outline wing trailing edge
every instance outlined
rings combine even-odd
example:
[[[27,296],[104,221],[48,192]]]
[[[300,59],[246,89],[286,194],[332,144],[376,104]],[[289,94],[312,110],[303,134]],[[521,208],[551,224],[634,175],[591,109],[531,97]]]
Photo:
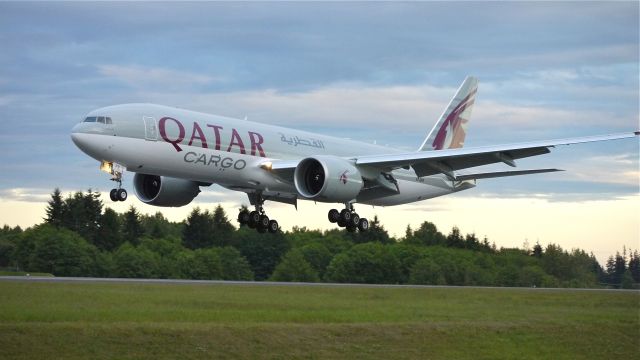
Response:
[[[494,178],[515,176],[545,173],[564,171],[559,169],[530,169],[532,170],[509,171],[493,172],[470,174],[463,174],[455,176],[455,180],[459,181],[472,180],[485,179]]]

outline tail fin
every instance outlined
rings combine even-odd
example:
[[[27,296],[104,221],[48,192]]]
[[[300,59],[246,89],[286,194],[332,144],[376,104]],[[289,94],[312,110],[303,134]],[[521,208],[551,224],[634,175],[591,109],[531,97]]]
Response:
[[[450,149],[463,147],[466,134],[467,123],[468,123],[475,100],[477,91],[478,81],[475,77],[468,76],[464,81],[433,128],[431,130],[423,142],[418,151],[424,151]]]

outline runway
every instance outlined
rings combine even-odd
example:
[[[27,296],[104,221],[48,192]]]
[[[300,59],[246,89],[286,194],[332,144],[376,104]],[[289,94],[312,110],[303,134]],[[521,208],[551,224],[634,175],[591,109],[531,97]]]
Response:
[[[421,289],[438,289],[445,288],[454,289],[458,288],[463,289],[485,289],[508,290],[539,291],[586,291],[609,292],[640,292],[640,290],[618,289],[563,288],[503,287],[469,286],[423,285],[378,284],[329,283],[276,282],[266,281],[236,281],[214,280],[159,279],[108,278],[76,277],[53,277],[19,276],[0,276],[0,281],[29,282],[64,283],[113,283],[146,284],[187,285],[221,285],[244,286],[269,286],[292,287],[316,287],[379,288],[398,288]]]

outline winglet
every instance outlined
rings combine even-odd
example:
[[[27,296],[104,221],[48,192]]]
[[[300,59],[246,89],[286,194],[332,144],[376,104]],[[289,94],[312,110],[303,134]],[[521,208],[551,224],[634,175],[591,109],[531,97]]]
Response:
[[[477,91],[478,81],[476,77],[468,76],[464,81],[444,111],[417,151],[441,150],[446,149],[462,148],[465,141],[467,124],[469,120]]]

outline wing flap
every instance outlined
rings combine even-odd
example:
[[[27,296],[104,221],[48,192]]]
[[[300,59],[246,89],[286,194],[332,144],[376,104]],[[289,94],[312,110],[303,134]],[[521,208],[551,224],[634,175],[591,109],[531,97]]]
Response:
[[[484,179],[515,176],[525,175],[554,172],[563,171],[559,169],[530,169],[532,170],[510,171],[493,172],[472,174],[457,175],[456,180],[460,181],[471,180]]]

